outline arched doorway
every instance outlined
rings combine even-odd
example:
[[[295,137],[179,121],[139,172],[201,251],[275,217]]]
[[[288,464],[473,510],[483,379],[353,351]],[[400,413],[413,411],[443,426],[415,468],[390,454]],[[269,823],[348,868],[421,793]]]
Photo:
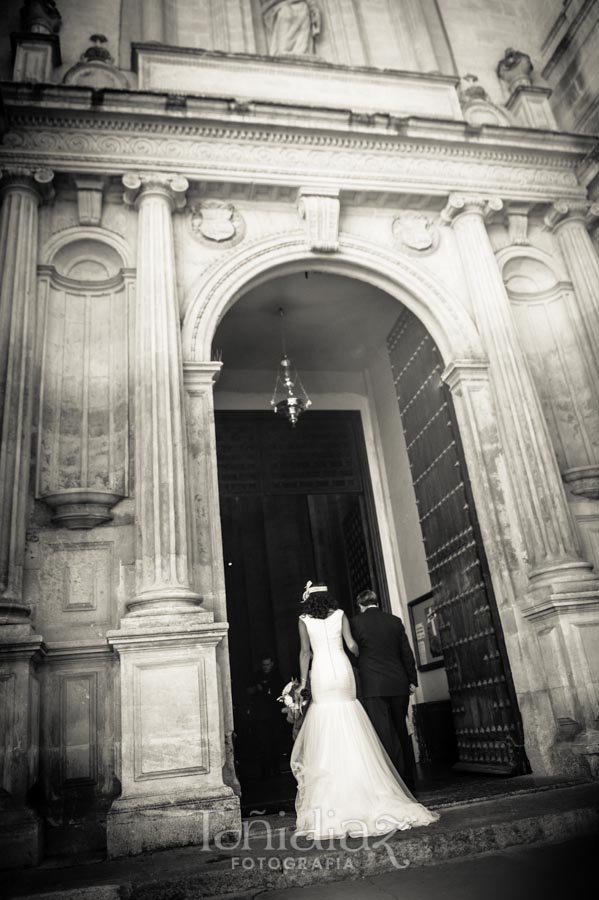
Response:
[[[414,637],[421,670],[419,704],[423,717],[433,703],[450,715],[425,723],[429,733],[420,735],[424,755],[437,752],[444,741],[439,732],[452,720],[456,759],[463,768],[511,775],[526,769],[525,757],[513,749],[524,741],[508,660],[451,400],[441,378],[443,360],[435,342],[416,316],[378,287],[312,268],[273,278],[244,293],[219,323],[212,346],[224,360],[223,375],[214,393],[221,513],[236,729],[243,787],[255,803],[269,800],[267,786],[255,791],[250,782],[259,780],[260,732],[253,703],[263,655],[269,655],[280,672],[280,685],[297,670],[297,593],[307,576],[334,582],[342,606],[352,613],[352,552],[362,559],[362,577],[378,588],[388,607],[411,625],[409,603],[432,591],[439,615],[428,626],[438,626],[434,668],[421,645],[431,638],[415,621]],[[315,405],[294,430],[266,411],[280,354],[278,307],[285,306],[289,349]],[[247,763],[254,750],[254,769]],[[279,740],[273,723],[272,741]]]

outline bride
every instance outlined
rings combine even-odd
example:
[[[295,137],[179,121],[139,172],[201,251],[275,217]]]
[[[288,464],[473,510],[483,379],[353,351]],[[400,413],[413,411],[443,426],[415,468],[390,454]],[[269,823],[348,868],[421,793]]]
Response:
[[[374,835],[430,824],[440,817],[419,804],[408,791],[385,751],[362,705],[356,698],[355,680],[351,664],[344,651],[343,642],[356,657],[359,651],[344,612],[336,607],[325,586],[308,583],[302,599],[303,611],[299,618],[301,687],[305,688],[311,658],[312,666],[310,675],[312,699],[292,751],[291,768],[298,784],[296,804],[298,834],[317,839],[336,837]]]

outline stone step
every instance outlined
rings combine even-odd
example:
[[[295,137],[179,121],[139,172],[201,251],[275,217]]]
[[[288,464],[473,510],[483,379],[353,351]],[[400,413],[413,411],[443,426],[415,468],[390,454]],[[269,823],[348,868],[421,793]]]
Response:
[[[39,869],[14,875],[12,887],[5,885],[0,897],[20,897],[24,900],[92,900],[113,897],[128,900],[195,900],[202,898],[249,898],[261,891],[359,878],[408,866],[425,866],[516,846],[553,842],[590,834],[599,834],[599,783],[584,784],[455,805],[441,811],[441,820],[430,827],[401,832],[387,838],[325,842],[319,847],[300,840],[290,847],[293,832],[288,821],[273,819],[252,822],[248,838],[238,845],[205,848],[191,847],[66,869]]]

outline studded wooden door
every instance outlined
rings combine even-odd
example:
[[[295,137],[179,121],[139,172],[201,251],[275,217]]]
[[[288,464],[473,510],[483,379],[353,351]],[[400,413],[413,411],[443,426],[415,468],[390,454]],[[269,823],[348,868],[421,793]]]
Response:
[[[498,613],[481,540],[450,393],[441,380],[443,362],[435,343],[418,319],[405,309],[388,337],[388,348],[401,418],[404,430],[433,594],[451,700],[458,752],[457,769],[501,774],[520,774],[529,770],[523,746],[523,733]]]

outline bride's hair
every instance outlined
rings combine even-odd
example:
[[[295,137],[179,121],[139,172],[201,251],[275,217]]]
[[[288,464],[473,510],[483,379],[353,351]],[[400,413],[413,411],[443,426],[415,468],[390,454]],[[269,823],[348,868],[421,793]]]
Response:
[[[310,616],[314,618],[321,619],[327,618],[330,610],[337,609],[337,604],[333,597],[326,589],[322,590],[313,590],[320,585],[314,584],[306,600],[302,602],[301,607],[302,614]]]

